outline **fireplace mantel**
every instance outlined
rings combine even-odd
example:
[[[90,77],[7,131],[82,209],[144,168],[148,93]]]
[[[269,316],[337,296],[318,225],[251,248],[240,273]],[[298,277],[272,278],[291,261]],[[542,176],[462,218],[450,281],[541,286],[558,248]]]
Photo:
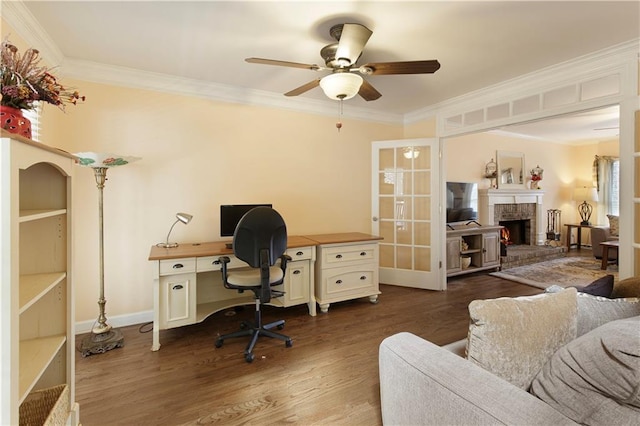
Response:
[[[540,245],[544,245],[546,234],[543,229],[543,210],[542,206],[544,191],[540,190],[518,189],[480,189],[478,195],[479,199],[478,201],[479,219],[480,223],[488,225],[496,225],[494,216],[496,204],[536,204],[535,244]]]

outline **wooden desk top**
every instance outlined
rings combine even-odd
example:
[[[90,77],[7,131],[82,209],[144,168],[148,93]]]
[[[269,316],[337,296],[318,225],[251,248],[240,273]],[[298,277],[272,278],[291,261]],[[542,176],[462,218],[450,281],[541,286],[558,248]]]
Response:
[[[362,233],[356,232],[351,232],[349,233],[336,233],[328,234],[306,235],[305,237],[316,242],[317,245],[326,244],[333,244],[342,243],[354,242],[375,241],[384,239],[378,236]]]
[[[229,255],[233,255],[233,250],[226,248],[227,241],[217,241],[215,242],[193,243],[185,243],[173,248],[164,248],[156,246],[152,246],[148,260],[152,261],[181,258]],[[339,243],[381,240],[383,238],[377,236],[361,233],[353,232],[355,233],[346,233],[324,234],[308,236],[288,236],[287,248],[293,248]]]

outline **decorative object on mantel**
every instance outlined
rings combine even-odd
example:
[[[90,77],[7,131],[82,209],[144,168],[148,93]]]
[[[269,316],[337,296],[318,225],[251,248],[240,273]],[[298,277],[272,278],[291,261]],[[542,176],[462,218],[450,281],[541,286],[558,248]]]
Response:
[[[483,177],[490,179],[490,187],[493,188],[497,188],[497,163],[493,161],[495,160],[492,158],[490,162],[486,164],[485,169],[485,176]]]
[[[77,157],[77,163],[81,166],[92,167],[99,192],[98,204],[99,220],[99,298],[98,302],[99,308],[99,316],[89,335],[83,339],[81,346],[81,352],[83,356],[102,353],[123,346],[124,340],[122,332],[108,325],[105,310],[106,300],[104,296],[104,243],[103,210],[103,190],[105,185],[107,170],[112,167],[121,166],[140,159],[139,157],[128,157],[106,153],[81,152],[72,154]]]
[[[590,219],[593,209],[592,205],[589,204],[588,201],[594,202],[598,202],[598,195],[597,191],[595,187],[578,187],[574,189],[573,198],[576,201],[583,201],[578,207],[578,211],[582,220],[580,224],[583,225],[591,225]]]
[[[85,100],[85,96],[81,96],[78,91],[65,87],[59,83],[49,68],[40,65],[39,51],[32,48],[27,49],[23,55],[19,55],[17,47],[11,44],[7,37],[3,40],[1,45],[0,90],[2,97],[0,101],[0,112],[2,128],[12,133],[31,138],[31,122],[23,116],[22,110],[31,110],[36,108],[36,102],[44,102],[57,106],[64,111],[66,104],[75,104]]]
[[[539,189],[539,183],[542,179],[544,170],[537,165],[536,167],[530,170],[531,182],[531,189]]]

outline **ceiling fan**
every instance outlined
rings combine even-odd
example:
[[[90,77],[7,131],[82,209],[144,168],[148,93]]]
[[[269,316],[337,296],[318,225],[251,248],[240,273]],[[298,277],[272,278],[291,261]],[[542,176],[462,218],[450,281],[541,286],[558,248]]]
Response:
[[[356,63],[373,32],[363,25],[354,23],[347,23],[331,26],[330,35],[337,41],[322,48],[320,53],[325,62],[325,66],[259,58],[246,58],[245,62],[305,69],[316,71],[323,71],[328,70],[332,73],[311,81],[286,93],[285,96],[298,96],[320,85],[329,98],[340,100],[348,99],[358,94],[367,101],[372,101],[381,97],[380,93],[366,80],[359,75],[423,74],[436,72],[440,67],[440,63],[436,60],[428,60],[393,62],[373,62],[358,66]]]

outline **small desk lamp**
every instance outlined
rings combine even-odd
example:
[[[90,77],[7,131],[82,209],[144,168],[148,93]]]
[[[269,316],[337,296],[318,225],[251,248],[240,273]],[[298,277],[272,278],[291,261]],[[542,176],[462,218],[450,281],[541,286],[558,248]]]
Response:
[[[177,213],[176,216],[177,220],[173,223],[167,235],[166,242],[157,244],[158,247],[167,248],[174,248],[178,246],[178,243],[170,243],[169,240],[170,235],[174,227],[178,222],[182,222],[185,225],[189,223],[193,216],[189,214],[185,213]]]
[[[578,207],[578,211],[582,220],[580,224],[583,225],[591,225],[589,220],[591,216],[593,209],[592,205],[588,204],[587,201],[596,202],[598,201],[598,196],[596,188],[592,187],[580,187],[574,189],[573,199],[577,201],[584,200]]]

